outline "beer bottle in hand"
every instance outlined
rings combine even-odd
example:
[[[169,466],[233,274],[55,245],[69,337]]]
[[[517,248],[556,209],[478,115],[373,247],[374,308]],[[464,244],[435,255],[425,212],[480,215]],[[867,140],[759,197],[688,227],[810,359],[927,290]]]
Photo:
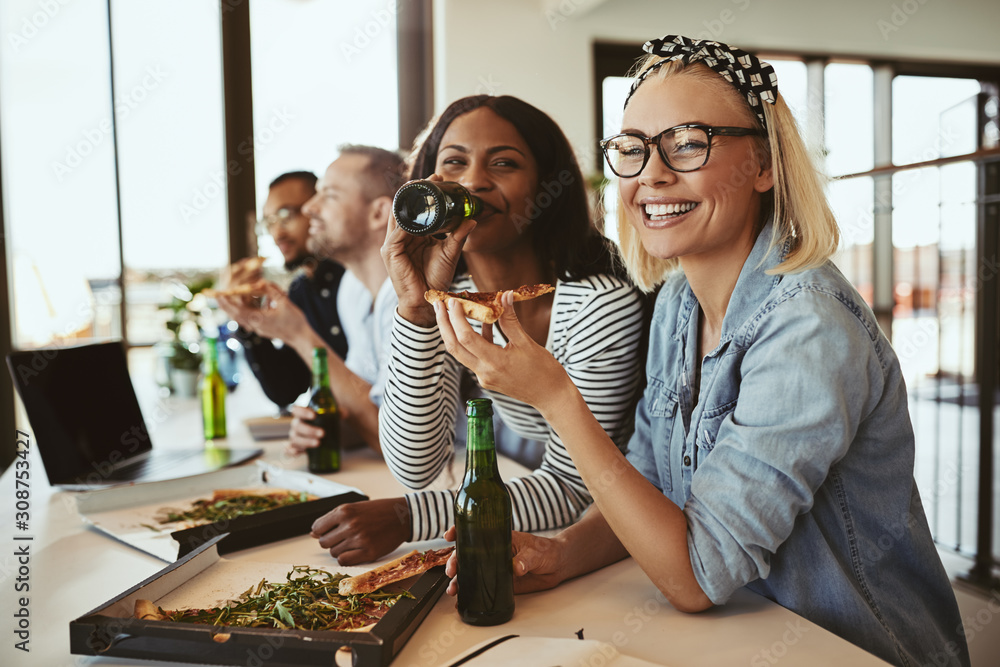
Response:
[[[339,471],[341,454],[340,439],[340,413],[330,386],[327,359],[327,350],[323,347],[314,347],[313,352],[313,369],[312,392],[307,406],[317,414],[310,424],[323,429],[324,433],[318,446],[307,450],[309,472],[314,473],[327,473]]]
[[[468,429],[466,473],[455,504],[456,549],[458,562],[458,589],[457,606],[462,620],[467,624],[484,626],[504,623],[511,619],[514,609],[513,585],[512,508],[509,494],[499,475],[494,441],[492,402],[488,399],[474,399],[467,402]]]
[[[201,381],[200,394],[202,406],[203,426],[204,436],[206,440],[225,438],[227,433],[225,407],[227,387],[219,371],[218,363],[217,338],[209,338],[204,341],[205,352],[204,357],[203,377]]]
[[[418,180],[404,184],[396,193],[393,203],[393,214],[400,228],[413,235],[435,235],[439,238],[443,238],[445,233],[453,230],[464,220],[477,216],[482,211],[482,202],[461,185],[455,182]]]

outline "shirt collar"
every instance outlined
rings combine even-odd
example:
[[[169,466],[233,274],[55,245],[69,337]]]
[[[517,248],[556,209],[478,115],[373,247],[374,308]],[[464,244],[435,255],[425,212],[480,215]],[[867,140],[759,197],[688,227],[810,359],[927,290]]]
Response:
[[[770,248],[773,224],[770,219],[761,230],[742,268],[726,311],[720,336],[720,346],[731,340],[735,333],[757,309],[759,305],[781,279],[781,275],[770,275],[765,272],[778,265],[785,257],[789,249],[790,240],[775,248]],[[698,304],[690,285],[685,281],[674,337],[677,340],[682,340],[688,328],[692,315],[698,313]]]
[[[766,272],[779,264],[787,254],[790,240],[774,248],[770,247],[774,224],[769,220],[759,234],[752,249],[743,266],[728,305],[721,332],[720,342],[731,340],[735,333],[752,315],[781,279],[781,275],[771,275]]]

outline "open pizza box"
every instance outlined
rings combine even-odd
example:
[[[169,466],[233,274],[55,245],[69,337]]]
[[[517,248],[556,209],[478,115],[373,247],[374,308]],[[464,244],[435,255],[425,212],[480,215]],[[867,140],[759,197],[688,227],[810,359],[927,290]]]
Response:
[[[162,609],[209,608],[237,596],[263,579],[273,582],[285,580],[291,565],[226,559],[220,556],[217,545],[225,536],[218,536],[149,578],[70,623],[70,646],[72,654],[226,665],[263,665],[274,667],[307,665],[375,667],[388,665],[424,619],[449,583],[442,565],[395,584],[413,596],[399,599],[369,630],[352,632],[218,626],[155,620],[138,620],[133,615],[137,599],[149,600]],[[327,571],[355,575],[367,568],[335,567]]]
[[[173,562],[212,538],[227,532],[228,538],[217,547],[222,554],[307,534],[315,520],[338,505],[368,499],[360,490],[308,473],[287,470],[257,460],[253,465],[234,467],[200,475],[171,480],[85,492],[75,497],[77,509],[83,519],[100,531],[168,562]],[[249,492],[282,489],[307,493],[318,498],[254,514],[199,525],[160,523],[166,509],[188,509],[195,500],[209,498],[219,489],[240,489]]]

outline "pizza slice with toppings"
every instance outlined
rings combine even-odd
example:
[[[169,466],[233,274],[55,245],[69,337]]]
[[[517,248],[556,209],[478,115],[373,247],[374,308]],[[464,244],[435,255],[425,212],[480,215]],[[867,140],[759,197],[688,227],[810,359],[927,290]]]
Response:
[[[466,317],[485,323],[493,323],[497,321],[504,311],[500,301],[503,292],[476,292],[464,291],[455,293],[437,290],[426,290],[425,295],[425,300],[432,304],[438,302],[457,301],[461,306]],[[513,291],[514,301],[522,301],[536,298],[554,291],[554,286],[547,284],[538,284],[521,286]]]
[[[391,584],[425,572],[434,567],[445,564],[455,547],[448,547],[438,550],[430,550],[421,553],[415,550],[401,557],[359,575],[341,580],[339,584],[340,595],[363,594],[370,593]]]

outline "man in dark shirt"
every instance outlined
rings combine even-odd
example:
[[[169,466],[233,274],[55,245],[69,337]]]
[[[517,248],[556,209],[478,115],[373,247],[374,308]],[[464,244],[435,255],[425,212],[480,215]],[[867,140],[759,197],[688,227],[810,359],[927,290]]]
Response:
[[[315,194],[317,177],[310,172],[298,171],[283,174],[272,181],[263,209],[261,227],[271,234],[285,262],[285,270],[300,272],[288,289],[288,298],[303,311],[309,324],[342,359],[346,358],[347,342],[338,315],[336,298],[344,267],[329,259],[318,260],[305,248],[309,233],[309,218],[302,213],[302,206]],[[278,347],[269,339],[252,332],[236,310],[227,309],[221,301],[220,305],[240,326],[236,335],[243,345],[248,364],[268,398],[283,409],[309,388],[311,381],[311,371],[295,351],[289,346]],[[261,280],[260,270],[242,259],[229,269],[229,287]]]

